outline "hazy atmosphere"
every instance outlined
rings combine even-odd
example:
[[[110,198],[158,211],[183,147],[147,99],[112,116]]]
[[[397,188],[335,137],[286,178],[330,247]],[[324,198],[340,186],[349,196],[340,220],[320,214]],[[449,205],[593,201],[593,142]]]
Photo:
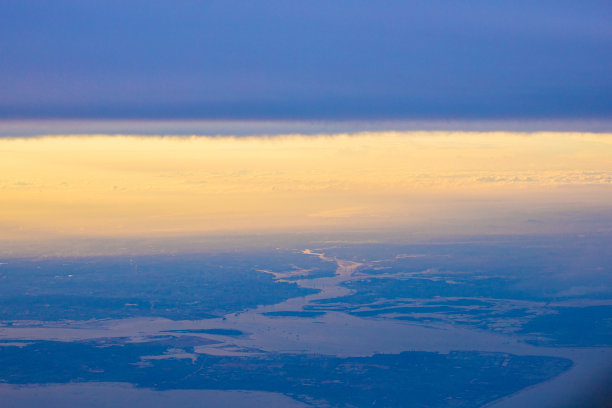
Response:
[[[437,408],[604,408],[612,402],[612,8],[608,2],[526,1],[309,1],[59,1],[5,0],[0,5],[0,404],[1,408],[62,407]]]

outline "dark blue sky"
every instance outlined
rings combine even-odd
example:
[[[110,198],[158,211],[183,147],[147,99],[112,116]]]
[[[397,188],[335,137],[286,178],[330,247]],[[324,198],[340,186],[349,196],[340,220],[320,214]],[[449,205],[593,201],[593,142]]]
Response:
[[[608,1],[401,1],[231,1],[167,1],[3,0],[0,4],[0,118],[251,118],[284,119],[476,118],[604,118],[612,115],[612,4]]]

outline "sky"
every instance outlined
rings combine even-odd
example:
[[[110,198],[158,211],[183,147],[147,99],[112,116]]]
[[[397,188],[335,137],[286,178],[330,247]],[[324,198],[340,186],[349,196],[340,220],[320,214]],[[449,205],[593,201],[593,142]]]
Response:
[[[57,136],[32,138],[0,138],[0,254],[21,254],[32,245],[43,241],[59,250],[60,241],[111,238],[124,245],[125,240],[141,241],[143,237],[164,239],[193,236],[315,234],[335,233],[349,238],[365,232],[369,239],[396,240],[397,235],[430,237],[454,235],[538,233],[582,233],[612,230],[612,160],[612,138],[610,134],[555,132],[527,133],[491,132],[420,132],[366,132],[347,134],[293,135],[238,137],[162,137],[118,135]]]
[[[196,1],[114,0],[102,1],[62,0],[5,0],[0,3],[0,119],[219,119],[307,120],[312,119],[454,119],[609,118],[612,113],[612,4],[608,1],[460,1],[328,1]]]

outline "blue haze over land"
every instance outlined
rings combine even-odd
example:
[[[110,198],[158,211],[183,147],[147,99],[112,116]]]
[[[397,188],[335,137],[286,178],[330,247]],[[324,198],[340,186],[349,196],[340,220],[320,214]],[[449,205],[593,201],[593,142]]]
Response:
[[[251,396],[258,398],[253,406],[384,407],[475,407],[494,402],[492,407],[529,406],[550,407],[601,406],[607,400],[612,338],[612,290],[609,233],[581,235],[471,237],[467,240],[444,240],[413,244],[337,244],[309,242],[318,250],[282,248],[200,254],[188,254],[63,258],[0,258],[0,381],[0,396],[9,406],[22,408],[46,402],[59,406],[72,404],[125,407],[125,398],[135,398],[142,407],[174,401],[186,404],[199,399],[214,407],[241,404]]]

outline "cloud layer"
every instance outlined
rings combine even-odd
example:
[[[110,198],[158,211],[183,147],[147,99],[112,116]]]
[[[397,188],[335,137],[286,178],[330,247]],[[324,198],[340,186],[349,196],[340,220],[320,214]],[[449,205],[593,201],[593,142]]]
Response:
[[[327,1],[291,2],[272,0],[256,2],[232,1],[147,1],[143,0],[86,2],[76,0],[38,1],[4,1],[0,5],[0,117],[175,118],[390,118],[609,117],[612,109],[611,7],[609,2],[529,1],[500,2],[480,1]]]

